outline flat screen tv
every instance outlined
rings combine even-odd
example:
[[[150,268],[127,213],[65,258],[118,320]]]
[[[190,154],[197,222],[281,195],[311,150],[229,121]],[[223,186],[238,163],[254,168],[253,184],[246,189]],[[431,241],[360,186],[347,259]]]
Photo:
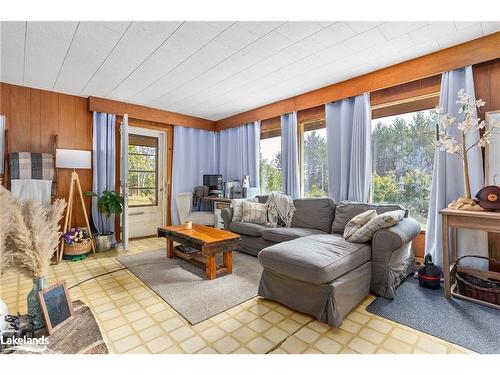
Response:
[[[208,186],[210,190],[222,190],[223,181],[222,180],[222,175],[218,174],[206,174],[208,175],[203,175],[203,184],[204,186]]]

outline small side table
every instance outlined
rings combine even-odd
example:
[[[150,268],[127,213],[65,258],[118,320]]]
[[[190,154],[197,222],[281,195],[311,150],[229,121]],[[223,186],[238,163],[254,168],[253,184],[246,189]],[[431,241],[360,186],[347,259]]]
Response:
[[[457,229],[459,228],[485,231],[490,232],[500,233],[500,212],[459,210],[447,208],[440,211],[442,218],[443,254],[444,293],[446,298],[450,298],[452,295],[461,298],[474,302],[486,305],[491,307],[491,304],[452,292],[450,282],[450,272],[457,260]],[[478,270],[466,267],[458,266],[456,271],[465,272],[480,277],[500,280],[500,272]],[[450,247],[450,238],[451,240],[451,250]]]

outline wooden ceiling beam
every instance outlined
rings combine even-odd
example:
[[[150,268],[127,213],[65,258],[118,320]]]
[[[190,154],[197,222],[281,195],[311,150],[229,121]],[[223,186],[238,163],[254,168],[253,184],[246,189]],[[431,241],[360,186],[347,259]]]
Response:
[[[370,73],[331,85],[293,97],[219,120],[215,122],[216,130],[222,130],[258,120],[263,120],[275,117],[289,112],[302,110],[367,92],[371,92],[435,75],[447,71],[500,58],[500,31],[492,34],[451,47]]]
[[[130,117],[135,119],[155,122],[173,125],[176,125],[214,131],[215,129],[215,122],[210,120],[173,112],[148,107],[140,105],[132,104],[98,97],[90,96],[89,99],[89,110],[101,112],[110,113],[121,116],[126,113]]]

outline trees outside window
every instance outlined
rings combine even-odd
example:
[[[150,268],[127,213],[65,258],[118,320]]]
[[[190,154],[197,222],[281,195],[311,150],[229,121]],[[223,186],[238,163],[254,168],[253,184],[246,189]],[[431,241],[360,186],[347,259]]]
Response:
[[[410,215],[419,221],[424,227],[427,220],[434,156],[435,126],[430,118],[429,110],[425,110],[380,118],[372,120],[372,165],[373,169],[372,182],[372,201],[378,203],[398,203],[409,209]]]
[[[263,138],[260,142],[260,186],[261,194],[267,194],[274,191],[282,191],[282,175],[281,152],[281,136],[274,136],[276,137]]]
[[[328,196],[328,171],[327,154],[326,131],[325,127],[314,130],[305,130],[303,133],[303,164],[302,168],[303,178],[303,187],[304,197],[324,197]]]
[[[153,147],[141,145],[129,144],[129,175],[128,179],[129,189],[129,206],[134,206],[157,205],[157,146]]]

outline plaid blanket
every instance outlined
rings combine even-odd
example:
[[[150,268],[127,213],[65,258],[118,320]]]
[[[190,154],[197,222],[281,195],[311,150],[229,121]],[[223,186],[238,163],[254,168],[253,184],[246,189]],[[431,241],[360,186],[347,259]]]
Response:
[[[10,179],[33,179],[50,180],[54,181],[55,177],[54,166],[54,156],[51,154],[23,152],[9,153],[9,159]]]

